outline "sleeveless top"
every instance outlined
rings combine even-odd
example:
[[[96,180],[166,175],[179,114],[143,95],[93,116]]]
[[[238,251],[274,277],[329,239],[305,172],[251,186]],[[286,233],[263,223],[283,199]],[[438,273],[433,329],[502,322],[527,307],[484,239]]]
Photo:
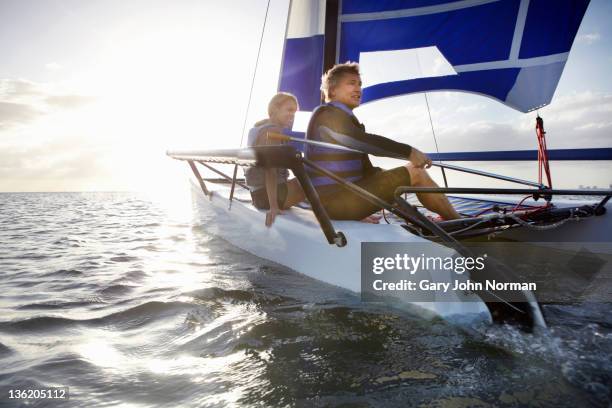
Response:
[[[246,183],[252,192],[265,188],[265,169],[260,167],[248,167],[245,171],[245,175]],[[262,145],[266,145],[265,140],[266,131],[277,126],[272,124],[268,121],[261,125],[252,128],[249,132],[247,142],[247,146],[250,147]],[[289,170],[282,168],[277,169],[277,180],[278,184],[286,183],[289,176]]]

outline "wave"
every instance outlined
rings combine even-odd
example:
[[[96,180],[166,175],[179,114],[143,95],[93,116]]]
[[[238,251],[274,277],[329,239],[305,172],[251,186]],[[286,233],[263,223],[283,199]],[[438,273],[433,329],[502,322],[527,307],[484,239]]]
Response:
[[[0,322],[0,331],[9,332],[45,332],[69,328],[81,325],[90,326],[116,326],[125,329],[138,327],[147,324],[171,314],[175,314],[177,311],[194,309],[195,305],[183,302],[169,302],[151,301],[122,311],[113,313],[99,318],[79,320],[52,316],[42,316],[21,320],[6,322]]]
[[[42,284],[41,283],[41,281],[25,280],[27,281],[14,281],[12,284],[13,286],[23,288],[27,288]]]
[[[116,262],[130,262],[139,260],[140,259],[138,257],[130,256],[123,255],[125,256],[118,256],[110,258],[111,261]]]
[[[158,227],[162,225],[160,223],[154,222],[155,223],[151,223],[139,225],[138,226],[142,228],[151,227]]]
[[[52,277],[54,276],[71,277],[83,275],[83,274],[84,273],[76,269],[61,269],[56,271],[51,272],[41,275],[43,277]]]
[[[262,292],[242,290],[227,290],[217,287],[211,287],[186,293],[184,295],[190,296],[196,299],[206,301],[227,300],[239,302],[252,303],[262,306],[267,305],[278,305],[293,301],[293,299],[288,297],[263,293]]]
[[[152,301],[134,307],[99,318],[90,320],[89,322],[96,325],[108,325],[120,327],[124,329],[140,327],[167,316],[183,310],[192,310],[195,305],[187,303],[175,301],[169,302]]]
[[[63,329],[71,326],[78,325],[81,321],[72,319],[49,316],[42,316],[27,319],[8,322],[0,322],[0,331],[11,332],[20,332],[24,331],[29,332],[42,332]]]
[[[9,355],[13,353],[13,350],[1,343],[0,344],[0,357],[3,357]]]
[[[64,309],[87,306],[94,304],[105,303],[98,300],[92,301],[94,300],[88,301],[76,301],[68,302],[56,301],[52,301],[41,303],[36,303],[28,304],[17,307],[18,310],[43,310]]]
[[[80,247],[82,243],[86,242],[85,241],[66,237],[61,237],[53,242],[53,245],[65,246],[70,247]]]
[[[118,284],[117,284],[106,287],[98,292],[99,293],[103,295],[112,296],[122,295],[127,293],[133,290],[134,286]]]
[[[140,270],[132,270],[125,273],[125,275],[121,279],[134,281],[135,282],[140,282],[147,277],[147,275],[144,271]]]

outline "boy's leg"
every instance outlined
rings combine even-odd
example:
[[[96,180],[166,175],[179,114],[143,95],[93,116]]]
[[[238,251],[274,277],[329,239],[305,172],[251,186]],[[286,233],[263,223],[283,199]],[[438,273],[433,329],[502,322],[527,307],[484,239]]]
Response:
[[[287,196],[284,204],[281,209],[287,209],[305,200],[305,196],[303,191],[297,179],[293,178],[287,182]]]

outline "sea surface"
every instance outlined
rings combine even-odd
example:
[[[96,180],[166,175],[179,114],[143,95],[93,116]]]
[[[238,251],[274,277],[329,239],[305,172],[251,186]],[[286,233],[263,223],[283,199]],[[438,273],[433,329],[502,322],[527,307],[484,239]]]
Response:
[[[212,235],[193,215],[188,192],[157,197],[140,193],[0,193],[0,406],[67,407],[198,407],[202,406],[395,407],[609,407],[612,401],[612,306],[608,304],[545,305],[550,332],[534,336],[506,326],[490,326],[467,330],[410,313],[360,303],[359,295],[313,280],[249,254]],[[70,400],[10,400],[8,390],[69,387]]]

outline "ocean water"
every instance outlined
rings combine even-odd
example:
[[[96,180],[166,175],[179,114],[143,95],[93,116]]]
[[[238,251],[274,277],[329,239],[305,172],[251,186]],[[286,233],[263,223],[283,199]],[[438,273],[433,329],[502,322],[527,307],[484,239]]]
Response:
[[[517,407],[608,407],[612,401],[612,308],[610,304],[549,305],[544,308],[550,327],[548,334],[526,334],[511,327],[489,326],[467,331],[438,320],[429,321],[402,311],[361,304],[358,295],[315,281],[251,255],[210,234],[192,214],[188,195],[152,196],[136,193],[0,193],[0,406],[92,407],[97,406],[147,407],[191,406],[406,407]],[[70,400],[10,400],[9,390],[69,386]]]

